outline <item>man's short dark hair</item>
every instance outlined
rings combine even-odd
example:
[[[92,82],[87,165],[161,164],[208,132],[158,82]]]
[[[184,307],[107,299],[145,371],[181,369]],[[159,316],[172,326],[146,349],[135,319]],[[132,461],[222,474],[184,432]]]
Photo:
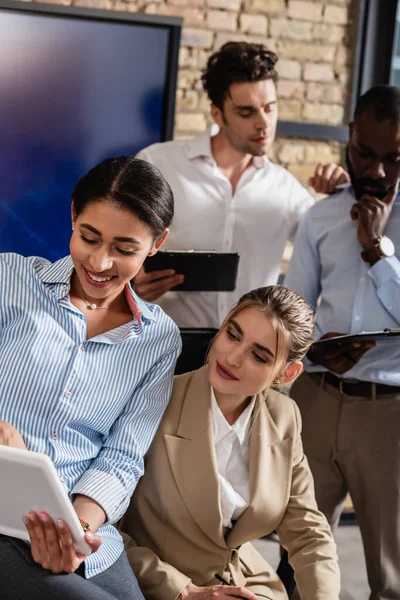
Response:
[[[202,76],[203,86],[211,102],[221,110],[225,99],[229,93],[229,89],[232,83],[255,82],[270,79],[276,83],[278,79],[278,74],[275,70],[275,65],[278,59],[277,55],[267,49],[264,45],[244,42],[227,42],[208,59],[207,66]]]
[[[367,112],[378,122],[388,121],[392,123],[396,123],[400,122],[400,87],[385,85],[379,85],[370,89],[359,98],[355,109],[354,120],[355,120]]]

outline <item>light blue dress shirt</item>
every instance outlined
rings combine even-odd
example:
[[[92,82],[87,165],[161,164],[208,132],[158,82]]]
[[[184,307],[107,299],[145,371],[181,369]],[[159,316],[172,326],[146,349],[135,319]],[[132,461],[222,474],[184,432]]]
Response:
[[[284,284],[300,293],[312,306],[317,307],[316,340],[328,332],[352,333],[400,327],[400,215],[400,196],[395,201],[385,233],[394,243],[396,248],[395,256],[381,259],[372,266],[362,260],[360,254],[362,250],[356,238],[357,222],[350,219],[350,209],[356,201],[352,187],[349,186],[338,193],[322,200],[309,210],[303,219],[296,237],[293,254]],[[369,350],[353,368],[345,373],[342,377],[391,385],[400,386],[400,339],[380,342],[373,349]],[[321,365],[314,365],[305,360],[305,371],[325,371]]]
[[[170,397],[174,366],[181,347],[179,329],[158,306],[145,303],[137,297],[128,285],[126,292],[128,301],[134,313],[132,322],[87,340],[85,317],[69,300],[70,279],[73,269],[71,258],[67,257],[52,264],[39,257],[26,258],[15,254],[2,254],[0,258],[0,419],[9,422],[21,433],[29,450],[45,453],[51,458],[63,483],[69,494],[83,494],[95,500],[105,511],[108,521],[98,532],[102,539],[101,548],[85,560],[85,577],[91,577],[107,569],[123,551],[122,537],[111,524],[119,520],[126,510],[135,487],[143,472],[143,457],[153,438]]]

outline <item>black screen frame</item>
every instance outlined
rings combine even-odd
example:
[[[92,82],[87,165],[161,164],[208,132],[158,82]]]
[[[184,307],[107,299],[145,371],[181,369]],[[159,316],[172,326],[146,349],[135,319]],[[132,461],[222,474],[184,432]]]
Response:
[[[375,85],[389,84],[396,20],[396,16],[399,0],[359,0],[357,28],[357,37],[356,41],[352,91],[350,102],[350,114],[353,114],[358,97]]]
[[[100,9],[36,3],[11,0],[0,0],[0,11],[7,11],[17,13],[32,14],[64,18],[63,17],[97,21],[143,25],[168,29],[168,44],[167,69],[161,131],[161,142],[172,140],[174,131],[176,98],[176,92],[178,72],[181,31],[183,19],[176,17],[171,17]]]

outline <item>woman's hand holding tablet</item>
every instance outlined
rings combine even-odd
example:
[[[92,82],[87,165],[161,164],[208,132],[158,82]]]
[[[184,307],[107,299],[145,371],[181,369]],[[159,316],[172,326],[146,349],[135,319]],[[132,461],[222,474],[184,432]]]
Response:
[[[23,518],[23,519],[29,534],[32,555],[33,559],[45,569],[52,571],[54,573],[74,573],[90,552],[83,554],[76,551],[71,531],[67,524],[59,518],[56,524],[46,512],[39,513],[31,512]],[[86,542],[90,547],[92,552],[97,551],[101,544],[100,537],[89,532],[83,534]]]
[[[101,539],[92,533],[84,533],[77,514],[50,458],[46,455],[0,444],[0,480],[2,484],[2,492],[0,496],[0,534],[31,541],[32,555],[35,561],[53,572],[71,572],[77,569],[86,556],[100,548]]]
[[[349,336],[336,332],[328,332],[312,345],[306,356],[315,364],[322,365],[332,372],[340,375],[350,370],[356,364],[357,364],[364,354],[375,346],[375,342],[371,341],[361,342],[357,340],[352,340],[353,336]],[[339,340],[339,345],[335,342]]]

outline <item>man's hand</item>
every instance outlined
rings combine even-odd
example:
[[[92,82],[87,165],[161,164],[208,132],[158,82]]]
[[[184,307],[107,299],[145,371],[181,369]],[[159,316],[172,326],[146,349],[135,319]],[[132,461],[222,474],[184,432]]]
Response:
[[[27,450],[26,446],[22,437],[18,431],[14,427],[8,423],[4,421],[0,421],[0,445]]]
[[[375,346],[375,342],[365,342],[361,343],[344,343],[340,346],[330,345],[313,346],[306,355],[313,363],[322,365],[334,373],[338,374],[342,374],[348,371],[357,364],[363,355],[369,350]],[[342,333],[330,332],[320,338],[321,340],[343,335]]]
[[[369,194],[363,195],[352,207],[350,213],[352,220],[357,220],[357,239],[362,248],[366,250],[372,247],[378,238],[383,235],[399,190],[399,182],[398,180],[385,197],[381,200]]]
[[[24,519],[30,538],[32,556],[35,562],[39,564],[45,569],[49,570],[54,573],[74,573],[84,560],[86,556],[76,552],[74,548],[72,536],[69,528],[64,521],[59,520],[56,525],[46,512],[39,515],[31,511]],[[101,544],[101,540],[99,536],[89,533],[85,533],[85,540],[91,548],[92,552],[96,552],[99,548]]]
[[[243,587],[219,585],[207,587],[200,587],[190,583],[183,591],[180,597],[183,600],[230,600],[240,598],[248,600],[257,600],[257,597],[250,591]]]
[[[313,176],[309,178],[308,183],[318,193],[331,194],[335,192],[336,186],[350,182],[350,177],[346,170],[340,166],[331,163],[325,164],[319,163],[316,168]]]
[[[176,273],[172,269],[153,271],[146,273],[143,266],[134,279],[134,291],[143,299],[151,302],[156,300],[165,293],[184,281],[184,276]]]

